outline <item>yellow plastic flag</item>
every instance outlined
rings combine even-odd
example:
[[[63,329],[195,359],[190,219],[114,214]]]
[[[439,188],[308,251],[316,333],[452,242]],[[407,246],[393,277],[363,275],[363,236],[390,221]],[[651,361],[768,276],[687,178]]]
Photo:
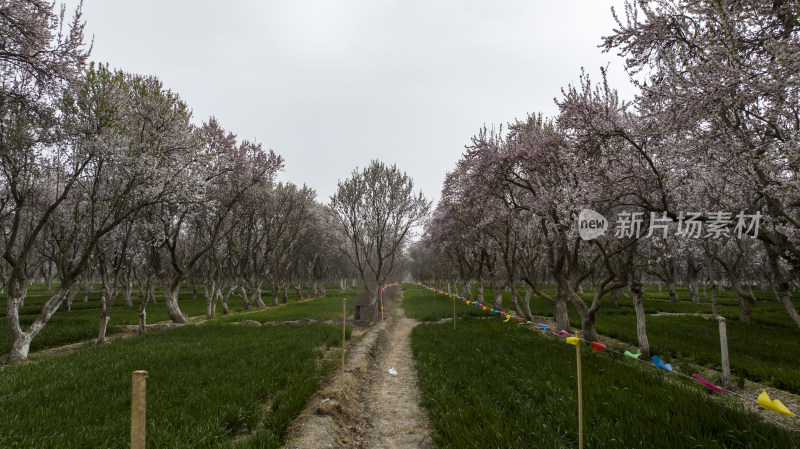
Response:
[[[507,322],[511,319],[511,315],[506,315],[506,317],[503,321],[503,322]]]
[[[567,337],[566,342],[567,344],[576,345],[577,345],[580,340],[580,338],[578,337]]]
[[[758,397],[758,404],[765,409],[770,410],[790,416],[794,417],[796,415],[788,410],[784,404],[779,400],[771,400],[769,396],[763,389],[762,392]]]

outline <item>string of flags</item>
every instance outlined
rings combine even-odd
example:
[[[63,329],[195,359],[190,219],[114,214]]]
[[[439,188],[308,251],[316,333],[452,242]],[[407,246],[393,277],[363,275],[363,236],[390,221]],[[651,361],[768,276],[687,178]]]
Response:
[[[388,284],[384,285],[380,290],[380,293],[383,294],[387,288],[394,286],[399,286],[400,284],[400,282],[394,282],[396,283]]]
[[[462,296],[433,288],[419,282],[414,284],[433,292],[444,295],[452,299],[458,299],[468,306],[472,306],[492,315],[499,315],[504,323],[512,322],[520,325],[533,323],[520,317],[515,317],[502,311],[489,307],[478,301],[468,300]],[[757,400],[759,406],[765,409],[793,417],[797,416],[778,399],[770,399],[766,391],[762,391]],[[733,393],[711,383],[696,372],[691,377],[702,385],[715,392],[724,392]],[[566,343],[577,346],[581,339],[576,336],[570,336],[570,333],[563,329],[558,332],[551,330],[551,334],[561,338],[566,337]],[[662,370],[676,374],[670,364],[665,362],[658,356],[652,356],[651,360],[654,366]],[[592,354],[608,349],[604,344],[597,342],[592,342]],[[638,361],[643,361],[639,359],[642,354],[640,349],[635,354],[627,350],[622,355]],[[542,333],[546,334],[548,326],[542,323],[535,323]],[[619,351],[608,350],[617,353]]]

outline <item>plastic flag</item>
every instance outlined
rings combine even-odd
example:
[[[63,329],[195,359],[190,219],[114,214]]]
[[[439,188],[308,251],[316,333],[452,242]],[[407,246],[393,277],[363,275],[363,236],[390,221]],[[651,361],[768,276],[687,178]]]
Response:
[[[758,397],[758,404],[765,409],[773,411],[794,417],[796,415],[788,410],[784,404],[778,399],[771,400],[766,392],[767,391],[763,391]]]
[[[638,359],[641,355],[641,350],[640,350],[635,354],[631,353],[631,352],[626,350],[625,352],[624,350],[624,355],[631,358],[636,359]]]
[[[719,392],[724,391],[724,388],[714,385],[709,382],[697,373],[693,373],[692,376],[693,377],[697,380],[703,385],[712,390],[716,392]]]
[[[654,363],[657,367],[671,372],[672,370],[671,364],[665,364],[659,356],[652,356],[651,358]]]
[[[592,353],[595,353],[603,350],[608,348],[606,346],[598,342],[592,342],[592,344],[593,348]]]

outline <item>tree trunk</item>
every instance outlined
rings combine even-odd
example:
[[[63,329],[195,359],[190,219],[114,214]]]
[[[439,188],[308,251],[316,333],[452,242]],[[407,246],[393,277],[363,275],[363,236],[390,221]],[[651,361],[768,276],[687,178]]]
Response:
[[[641,282],[637,280],[632,283],[630,288],[636,315],[636,323],[637,337],[640,349],[646,357],[650,357],[650,349],[646,331],[646,316],[643,307],[642,296],[643,298],[643,291]]]
[[[667,282],[667,286],[669,294],[670,300],[673,302],[679,302],[679,299],[676,293],[675,288],[675,284],[674,280],[668,280]]]
[[[288,302],[288,284],[284,284],[282,288],[282,302],[283,304],[287,304]]]
[[[45,287],[47,292],[52,291],[52,282],[57,272],[56,268],[54,263],[48,260],[45,265],[45,267],[43,271],[45,280]]]
[[[107,293],[105,288],[101,292],[100,303],[101,301],[101,309],[98,336],[96,343],[97,345],[101,345],[106,343],[107,326],[110,319],[110,311],[111,307],[110,302],[107,298]]]
[[[266,307],[261,298],[262,291],[261,290],[261,283],[255,288],[251,289],[251,295],[250,304],[256,304],[257,307],[261,308]]]
[[[216,301],[217,285],[216,281],[211,281],[210,291],[207,283],[204,287],[204,295],[206,302],[206,319],[209,320],[214,318],[214,304]]]
[[[555,298],[553,305],[554,309],[554,316],[558,329],[569,330],[570,326],[568,313],[566,295],[563,289],[557,287]]]
[[[274,307],[275,306],[279,305],[278,296],[278,287],[276,283],[272,281],[271,286],[272,303]],[[342,285],[340,282],[340,286]]]
[[[465,281],[464,286],[463,296],[467,299],[469,300],[473,300],[473,298],[471,282],[467,281]]]
[[[718,312],[717,297],[717,288],[716,281],[712,280],[711,282],[710,291],[712,310],[712,315],[715,319],[719,316]]]
[[[532,321],[533,317],[530,308],[530,301],[532,290],[529,286],[525,291],[525,295],[523,300],[522,309],[522,316],[528,321]]]
[[[739,317],[740,321],[745,323],[749,323],[753,308],[756,302],[756,298],[751,294],[743,290],[737,281],[734,286],[740,301],[740,313]]]
[[[140,336],[145,334],[146,330],[146,307],[150,299],[150,295],[146,294],[142,300],[138,310],[139,324],[138,333]]]
[[[484,293],[484,281],[481,279],[478,284],[477,293],[478,302],[480,303],[484,303],[485,302]]]
[[[516,313],[518,317],[523,317],[527,318],[523,310],[520,305],[518,300],[519,296],[518,292],[516,288],[513,288],[511,292],[512,300],[512,304]]]
[[[297,294],[297,300],[303,300],[305,299],[303,295],[301,286],[300,284],[296,284],[294,288]]]
[[[503,292],[502,288],[496,288],[498,289],[493,289],[494,294],[494,298],[493,307],[494,308],[498,310],[501,310],[502,306],[503,296]]]
[[[266,308],[266,304],[263,302],[262,295],[262,290],[263,282],[257,282],[253,290],[254,292],[254,301],[255,305],[260,308]]]
[[[243,302],[243,306],[244,310],[251,310],[252,305],[250,296],[248,295],[247,290],[244,286],[238,287],[232,285],[228,291],[225,299],[227,300],[229,296],[238,289],[242,290],[241,291],[241,297]]]
[[[698,280],[697,276],[700,271],[703,267],[698,267],[695,263],[694,258],[690,255],[687,262],[687,286],[689,291],[692,304],[700,304],[698,292]]]
[[[186,324],[188,320],[184,313],[180,309],[178,301],[178,294],[180,286],[180,282],[173,282],[173,285],[163,285],[164,292],[164,298],[167,308],[168,314],[173,323],[182,324]]]
[[[794,306],[791,300],[791,292],[790,287],[787,283],[783,283],[779,285],[779,290],[776,294],[777,298],[784,306],[789,315],[796,325],[800,328],[800,316]]]
[[[71,311],[71,306],[74,300],[80,292],[80,291],[81,290],[77,289],[73,292],[72,292],[65,296],[64,301],[64,309],[67,313]]]
[[[65,298],[70,292],[71,282],[62,282],[56,291],[43,305],[40,314],[26,330],[22,330],[19,319],[19,310],[24,299],[24,295],[27,291],[27,285],[22,285],[22,289],[13,285],[8,285],[7,311],[6,320],[8,329],[12,339],[12,346],[10,352],[3,359],[7,361],[17,361],[26,360],[29,353],[31,343],[52,316],[62,304]]]
[[[609,304],[614,307],[618,307],[619,306],[618,301],[620,294],[621,290],[619,287],[618,289],[614,289],[610,292],[609,299]]]

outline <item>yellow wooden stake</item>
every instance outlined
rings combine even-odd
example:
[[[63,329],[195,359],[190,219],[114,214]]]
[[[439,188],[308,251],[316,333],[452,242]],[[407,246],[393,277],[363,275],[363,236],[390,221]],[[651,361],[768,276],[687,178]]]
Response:
[[[582,378],[580,340],[579,333],[577,330],[575,334],[579,339],[576,344],[577,362],[578,397],[578,415],[579,437],[579,449],[583,449],[583,415],[582,392]]]
[[[147,371],[133,371],[132,376],[132,392],[131,415],[131,449],[145,449],[146,409],[146,385]]]
[[[456,312],[455,301],[455,297],[453,297],[453,316],[454,330],[456,330]]]
[[[345,350],[346,328],[346,298],[343,298],[343,311],[342,334],[342,340],[341,373],[341,378],[343,385],[344,383],[345,356]]]

